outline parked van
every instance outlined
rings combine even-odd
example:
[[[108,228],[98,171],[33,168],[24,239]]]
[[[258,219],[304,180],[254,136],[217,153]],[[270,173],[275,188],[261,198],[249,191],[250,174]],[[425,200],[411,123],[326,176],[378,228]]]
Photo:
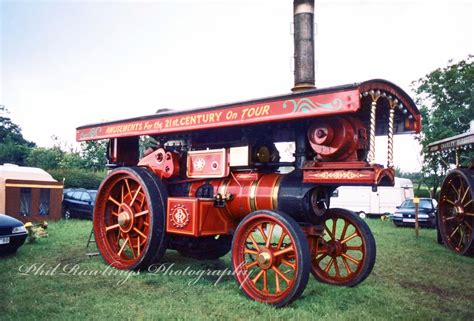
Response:
[[[403,201],[414,197],[413,184],[410,179],[395,177],[395,185],[392,187],[378,187],[377,191],[373,192],[371,186],[341,186],[335,190],[331,198],[330,207],[333,208],[344,208],[359,213],[360,217],[371,216],[379,216],[393,214],[395,211],[397,206],[400,206]]]

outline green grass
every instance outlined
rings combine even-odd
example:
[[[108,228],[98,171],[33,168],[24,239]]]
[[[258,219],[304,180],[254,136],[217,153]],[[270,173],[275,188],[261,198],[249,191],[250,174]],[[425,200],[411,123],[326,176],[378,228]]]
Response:
[[[422,228],[419,239],[415,239],[414,230],[407,228],[394,228],[391,223],[374,220],[368,221],[377,241],[377,260],[372,274],[361,284],[353,289],[320,284],[311,278],[302,296],[287,308],[277,309],[248,300],[240,291],[232,276],[225,274],[217,284],[218,275],[204,275],[199,281],[185,270],[206,271],[224,270],[230,266],[230,255],[220,260],[200,262],[182,257],[174,251],[168,251],[162,261],[174,264],[170,271],[186,275],[174,275],[162,273],[143,273],[131,275],[116,275],[117,270],[109,270],[100,257],[87,257],[85,247],[92,222],[72,220],[49,224],[49,238],[40,239],[34,244],[25,244],[15,256],[0,258],[0,320],[24,320],[53,319],[57,320],[82,319],[150,320],[169,319],[195,320],[204,319],[227,320],[261,319],[282,320],[290,319],[311,320],[474,320],[474,259],[455,255],[436,243],[436,231]],[[42,272],[60,265],[52,275],[19,274],[33,264],[43,265]],[[60,274],[65,266],[70,268],[76,264],[80,267],[75,274]],[[95,273],[100,275],[78,275]]]

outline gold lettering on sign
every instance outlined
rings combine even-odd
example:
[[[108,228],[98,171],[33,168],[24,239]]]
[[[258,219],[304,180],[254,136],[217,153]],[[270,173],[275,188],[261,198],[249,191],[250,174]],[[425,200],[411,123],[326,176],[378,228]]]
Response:
[[[119,125],[114,125],[108,126],[106,130],[106,134],[115,134],[126,133],[143,130],[143,124],[142,122],[139,122],[135,123],[131,123]]]
[[[265,105],[261,106],[245,108],[242,110],[241,119],[243,120],[256,117],[260,117],[269,115],[270,105]]]

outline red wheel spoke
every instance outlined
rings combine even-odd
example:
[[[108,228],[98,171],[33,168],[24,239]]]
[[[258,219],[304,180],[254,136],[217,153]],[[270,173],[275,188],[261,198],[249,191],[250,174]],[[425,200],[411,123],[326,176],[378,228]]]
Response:
[[[265,245],[267,248],[270,247],[271,241],[273,235],[273,231],[275,226],[275,224],[271,224],[270,226],[269,233],[267,238],[266,245]]]
[[[117,216],[118,218],[119,214],[117,212],[113,211],[111,211],[112,215]]]
[[[276,266],[272,266],[272,270],[288,284],[286,285],[290,284],[291,280],[286,277]]]
[[[344,239],[347,231],[347,229],[349,225],[349,223],[348,222],[344,220],[344,226],[341,234],[340,239]]]
[[[450,204],[454,206],[455,206],[455,203],[447,198],[445,198],[445,201]]]
[[[134,196],[133,197],[129,205],[132,206],[135,201],[137,197],[140,192],[141,188],[141,184],[137,189]]]
[[[258,251],[249,249],[247,248],[245,248],[244,251],[245,255],[246,254],[258,255]]]
[[[352,274],[352,272],[346,258],[344,257],[342,257],[342,261],[343,261],[345,267],[348,274],[348,275]]]
[[[360,263],[361,262],[357,260],[351,256],[345,253],[342,253],[341,256],[349,260],[355,264],[359,265]]]
[[[134,250],[133,245],[130,238],[128,238],[128,246],[130,249],[132,253],[133,257],[133,258],[137,258],[136,257]]]
[[[290,267],[294,270],[296,269],[296,264],[294,264],[285,259],[281,259],[281,263],[286,265]]]
[[[115,225],[107,226],[106,228],[106,232],[120,227],[120,225],[118,224],[113,224]]]
[[[129,179],[124,179],[124,181],[128,191],[127,195],[131,195],[132,193],[128,180]]]
[[[348,246],[347,245],[346,250],[363,251],[363,247],[361,246]]]
[[[250,239],[253,244],[256,250],[257,249],[258,251],[259,247],[258,244],[251,233],[248,235],[249,240]]]
[[[461,200],[461,203],[464,203],[464,200],[468,193],[470,188],[468,187],[470,186],[468,186]]]
[[[281,290],[279,278],[278,274],[275,274],[275,278],[276,292],[277,293],[281,292]]]
[[[449,237],[451,239],[459,229],[460,228],[460,224],[457,225],[457,226],[453,231]]]
[[[349,241],[358,236],[358,234],[356,230],[355,232],[348,237],[341,241],[340,243],[343,244],[347,243]]]
[[[474,213],[466,212],[465,211],[465,215],[470,216],[474,216]]]
[[[262,227],[262,225],[258,225],[258,227],[257,228],[262,236],[264,242],[266,243],[267,241],[267,237]]]
[[[246,265],[245,268],[248,270],[256,266],[257,266],[258,262],[258,260],[257,262],[256,260]]]
[[[121,204],[111,196],[109,196],[108,201],[111,201],[112,202],[119,207],[120,207]]]
[[[463,203],[464,207],[469,207],[467,206],[473,202],[472,198],[470,201],[465,204],[464,205]]]
[[[294,249],[293,245],[292,245],[288,247],[278,251],[277,251],[272,254],[276,257],[283,254],[293,251],[294,251]]]
[[[325,230],[328,234],[331,239],[335,239],[334,235],[333,235],[327,226],[326,224],[325,226]]]
[[[336,275],[336,277],[340,277],[340,272],[338,264],[337,257],[334,260],[334,264]]]
[[[336,231],[337,219],[335,218],[332,219],[333,224],[332,227],[332,231],[333,239],[336,239]]]
[[[128,243],[129,238],[127,236],[127,238],[123,244],[122,245],[120,249],[117,254],[119,257],[123,251],[125,248],[125,247]]]
[[[452,216],[450,217],[446,217],[448,218],[443,217],[444,221],[448,221],[456,218],[454,217],[456,216]]]
[[[331,258],[327,264],[326,268],[323,270],[327,273],[328,273],[330,269],[334,262],[334,258],[331,257]]]
[[[143,211],[142,211],[135,214],[134,215],[135,218],[148,214],[150,212],[147,210]]]
[[[319,265],[319,262],[325,258],[328,254],[329,253],[325,253],[318,258],[316,258],[316,261]]]
[[[137,237],[137,253],[138,251],[137,255],[140,256],[141,252],[140,247],[141,242],[140,244],[140,237]]]
[[[467,228],[470,228],[468,229],[472,231],[472,226],[466,221],[464,221],[464,225],[465,224]]]
[[[286,235],[287,234],[283,231],[282,231],[277,245],[277,249],[281,248],[281,246]]]
[[[460,193],[458,191],[454,186],[450,180],[449,184],[455,192],[456,193],[458,198],[460,197]]]
[[[263,272],[263,291],[268,293],[269,291],[268,292],[267,276],[267,270],[262,270]]]
[[[134,227],[133,226],[133,230],[145,239],[147,239],[147,236],[141,232],[138,228]]]
[[[464,236],[461,232],[461,236],[460,236],[457,248],[460,249],[461,249],[461,246]]]
[[[259,273],[252,279],[253,284],[256,284],[262,275],[263,275],[264,271],[262,268]]]

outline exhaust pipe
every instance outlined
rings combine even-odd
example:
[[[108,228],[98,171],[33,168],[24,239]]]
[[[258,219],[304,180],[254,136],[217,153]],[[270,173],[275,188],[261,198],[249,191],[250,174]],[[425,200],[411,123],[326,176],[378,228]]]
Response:
[[[295,92],[315,88],[314,45],[314,0],[294,0],[294,64],[295,68],[294,73],[295,82],[292,91]]]

